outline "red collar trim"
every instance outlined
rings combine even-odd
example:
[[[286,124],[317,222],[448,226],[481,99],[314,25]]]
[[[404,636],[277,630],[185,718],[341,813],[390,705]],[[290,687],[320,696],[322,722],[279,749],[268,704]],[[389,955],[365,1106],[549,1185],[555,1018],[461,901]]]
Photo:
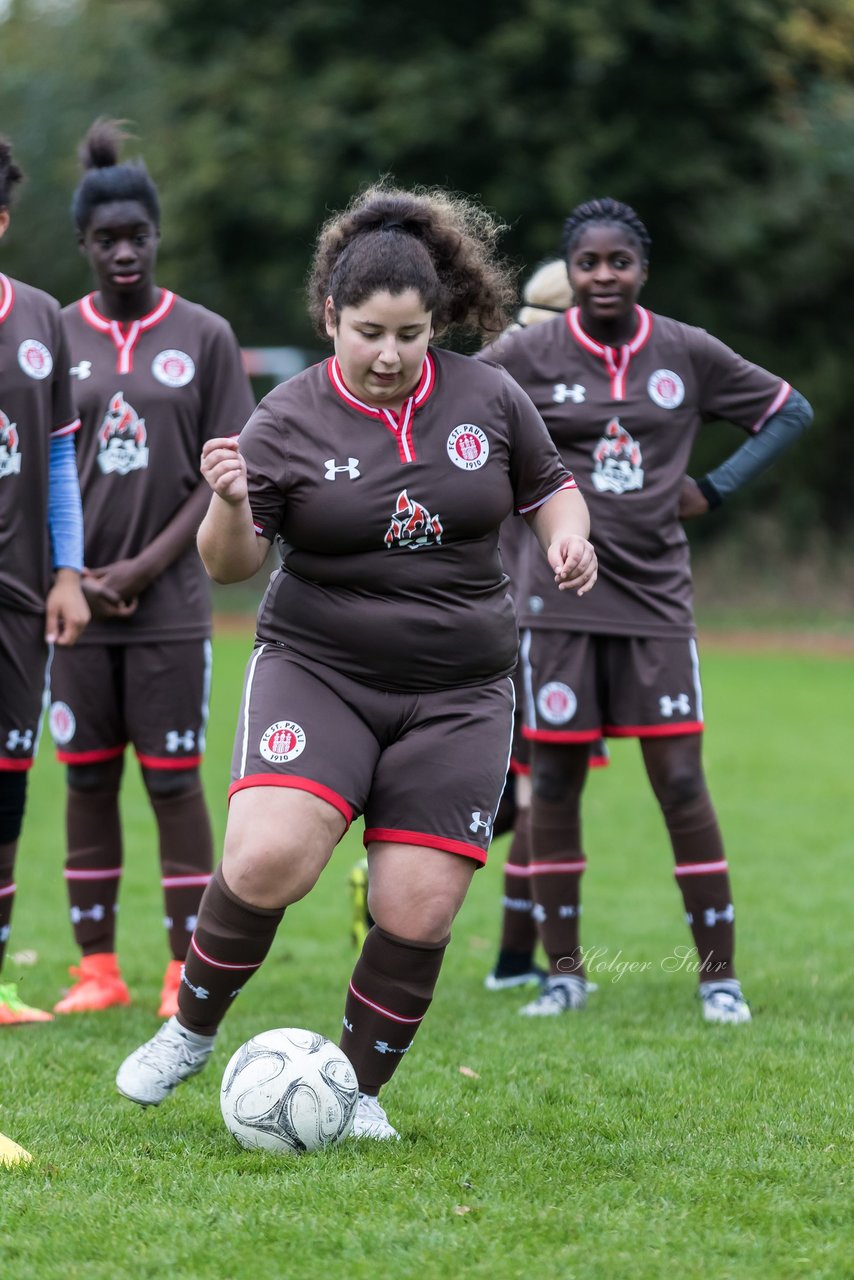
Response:
[[[348,406],[384,425],[396,435],[401,463],[416,461],[412,438],[412,421],[416,410],[423,406],[435,388],[435,362],[429,350],[425,356],[420,381],[412,395],[404,402],[399,413],[367,404],[359,399],[346,387],[336,355],[327,360],[327,372],[335,392]]]
[[[14,304],[14,288],[11,280],[2,273],[0,273],[0,324],[6,320],[12,309]]]
[[[173,308],[177,296],[171,291],[162,288],[160,299],[151,312],[139,319],[126,324],[121,324],[102,315],[94,305],[94,292],[81,299],[78,305],[84,320],[92,327],[104,333],[118,334],[122,342],[115,345],[124,345],[134,328],[138,326],[138,331],[147,329],[160,322]]]
[[[596,341],[582,328],[580,320],[580,308],[574,305],[566,314],[567,323],[573,336],[586,350],[604,360],[608,360],[608,352],[614,353],[611,357],[611,363],[615,363],[616,353],[623,351],[627,346],[629,358],[634,355],[646,344],[651,334],[653,323],[651,314],[638,304],[635,304],[635,312],[638,319],[638,328],[631,342],[618,348],[608,347]]]

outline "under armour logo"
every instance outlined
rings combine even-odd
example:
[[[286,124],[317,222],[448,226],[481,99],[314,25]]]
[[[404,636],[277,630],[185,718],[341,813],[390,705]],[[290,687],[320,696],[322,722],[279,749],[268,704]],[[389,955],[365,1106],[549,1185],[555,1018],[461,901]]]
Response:
[[[205,988],[201,986],[196,986],[187,978],[185,968],[182,968],[181,980],[192,992],[199,1000],[205,1000],[209,998],[209,991]],[[231,998],[239,992],[234,992],[230,993]]]
[[[580,906],[572,904],[559,905],[558,915],[560,919],[575,918],[580,914],[581,910]]]
[[[342,1020],[345,1029],[352,1034],[353,1032],[353,1025],[348,1020],[345,1015]]]
[[[703,920],[706,927],[713,927],[717,922],[733,923],[735,916],[733,903],[729,903],[722,911],[717,911],[713,908],[705,909],[703,913]]]
[[[678,712],[684,715],[689,713],[691,709],[691,703],[688,695],[684,693],[680,693],[675,699],[665,695],[659,699],[660,714],[668,718],[673,716],[674,712]]]
[[[393,1053],[401,1055],[405,1054],[411,1046],[411,1043],[403,1048],[398,1049],[391,1046],[386,1042],[381,1040],[375,1041],[374,1050],[382,1054]]]
[[[9,939],[11,930],[9,925],[6,925],[0,928],[0,944],[5,944]]]
[[[189,933],[194,933],[198,919],[197,915],[190,915],[185,918],[184,925],[185,930]]]
[[[70,918],[72,923],[76,925],[85,920],[100,921],[104,919],[106,914],[105,907],[101,904],[95,904],[92,908],[87,910],[73,905],[70,909]]]
[[[545,909],[540,903],[534,903],[531,909],[531,918],[537,923],[544,923],[547,917]]]
[[[192,751],[195,746],[195,732],[191,730],[186,731],[183,735],[174,730],[167,732],[165,740],[166,744],[166,750],[171,753],[175,753],[180,749],[187,751]]]
[[[349,457],[346,465],[337,465],[334,458],[325,461],[325,479],[334,481],[338,473],[346,473],[351,480],[359,477],[361,473],[358,468],[359,464],[359,458]]]
[[[83,360],[76,366],[72,366],[69,371],[71,376],[78,378],[80,380],[84,380],[91,376],[92,364],[89,360]]]
[[[21,748],[26,751],[31,750],[33,743],[33,731],[29,728],[22,733],[18,729],[14,729],[9,732],[6,742],[6,749],[12,751]]]
[[[482,814],[481,811],[473,811],[471,815],[472,820],[469,825],[469,829],[474,835],[482,829],[488,837],[490,836],[492,820],[489,812]]]
[[[554,402],[560,404],[564,403],[569,399],[576,404],[580,404],[585,400],[586,392],[586,388],[576,383],[572,387],[568,387],[564,382],[554,385],[552,398]]]

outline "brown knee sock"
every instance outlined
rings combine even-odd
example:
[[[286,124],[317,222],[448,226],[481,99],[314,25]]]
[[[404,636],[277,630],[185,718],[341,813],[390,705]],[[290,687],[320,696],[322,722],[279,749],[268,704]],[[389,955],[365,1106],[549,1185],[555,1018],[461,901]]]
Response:
[[[449,937],[437,944],[408,941],[389,934],[375,924],[368,934],[353,973],[347,997],[340,1046],[353,1064],[362,1092],[376,1095],[393,1074],[403,1055],[407,1052],[431,1002]]]
[[[213,842],[208,812],[201,785],[197,784],[192,790],[172,796],[149,795],[158,825],[161,867],[161,884],[164,898],[165,914],[164,922],[168,932],[170,951],[174,959],[183,959],[196,926],[200,902],[211,875],[213,860]]]
[[[662,806],[676,861],[675,876],[683,898],[687,918],[698,954],[700,982],[734,978],[734,915],[728,871],[719,825],[708,792],[704,790],[700,795],[680,805]]]
[[[84,955],[115,951],[116,912],[123,860],[118,788],[104,791],[78,791],[69,787],[66,808],[67,853],[65,875],[70,907],[70,916],[77,945]]]
[[[584,970],[580,936],[580,882],[587,863],[580,846],[580,824],[567,810],[566,802],[552,803],[535,795],[532,808],[530,873],[534,904],[533,914],[544,949],[549,959],[550,973],[583,976]]]
[[[530,868],[530,808],[518,808],[516,814],[512,838],[504,871],[504,889],[502,926],[500,946],[502,957],[512,955],[530,961],[538,940],[537,927],[532,914],[534,904],[531,893]]]
[[[2,968],[6,945],[10,934],[10,923],[16,888],[13,878],[17,846],[17,841],[0,844],[0,972]]]
[[[254,906],[238,898],[228,887],[218,865],[202,897],[196,927],[188,951],[178,998],[178,1023],[201,1035],[213,1035],[234,999],[267,955],[284,912],[284,908],[267,909]]]

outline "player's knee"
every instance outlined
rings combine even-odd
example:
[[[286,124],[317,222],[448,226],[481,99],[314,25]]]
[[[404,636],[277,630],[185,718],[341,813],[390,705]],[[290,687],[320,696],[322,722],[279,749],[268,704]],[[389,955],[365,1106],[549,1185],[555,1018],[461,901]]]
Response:
[[[16,843],[20,835],[25,807],[28,773],[25,769],[24,771],[0,771],[0,845],[8,845]]]
[[[199,771],[195,768],[175,770],[161,770],[142,767],[142,774],[145,786],[149,796],[153,799],[172,799],[199,791],[200,784]]]
[[[664,776],[657,779],[655,788],[657,796],[663,810],[670,812],[681,810],[691,806],[704,797],[707,789],[702,769],[686,766],[679,768],[675,768]]]
[[[71,790],[81,793],[93,793],[118,792],[121,782],[124,761],[121,756],[114,759],[88,764],[69,764],[67,774],[68,785]]]

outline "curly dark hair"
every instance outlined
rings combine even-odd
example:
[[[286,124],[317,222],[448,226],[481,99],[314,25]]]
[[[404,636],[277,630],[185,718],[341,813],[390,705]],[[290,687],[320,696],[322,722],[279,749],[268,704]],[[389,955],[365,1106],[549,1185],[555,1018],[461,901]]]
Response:
[[[100,118],[91,126],[78,151],[78,156],[84,173],[73,196],[71,210],[75,225],[82,234],[88,227],[94,208],[101,204],[117,201],[138,201],[147,211],[155,228],[160,226],[160,206],[156,187],[141,159],[119,164],[120,149],[129,136],[122,127],[127,122]]]
[[[12,158],[12,145],[6,138],[0,138],[0,208],[6,208],[10,203],[14,186],[21,182],[24,176],[22,171]]]
[[[506,264],[496,254],[496,241],[504,228],[491,213],[467,198],[437,188],[404,190],[381,181],[356,196],[345,211],[330,216],[319,233],[308,283],[309,311],[319,333],[325,336],[324,308],[327,297],[331,297],[337,314],[345,306],[357,306],[377,291],[388,291],[395,296],[412,287],[432,314],[434,331],[439,335],[452,327],[471,330],[484,336],[499,333],[504,327],[515,296],[513,278]]]
[[[565,220],[561,241],[561,255],[567,260],[577,240],[584,229],[590,224],[617,224],[624,227],[637,242],[641,250],[641,255],[644,261],[648,261],[652,243],[651,238],[644,224],[632,207],[608,196],[577,205]]]

